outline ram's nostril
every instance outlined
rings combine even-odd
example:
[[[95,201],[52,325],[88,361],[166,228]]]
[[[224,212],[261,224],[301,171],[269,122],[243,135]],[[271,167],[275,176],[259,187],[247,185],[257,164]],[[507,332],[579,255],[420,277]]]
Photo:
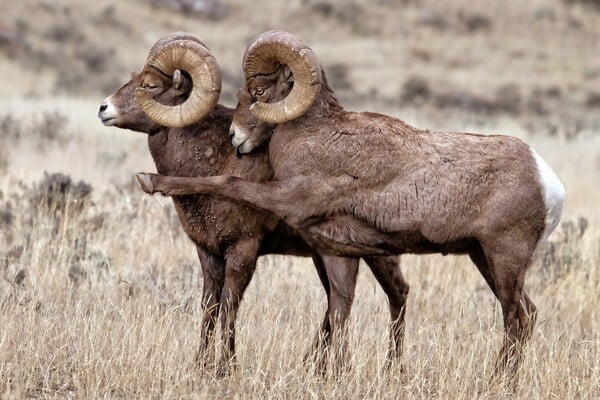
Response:
[[[235,132],[232,128],[229,132],[229,138],[232,139],[233,139],[233,138],[235,134]]]
[[[99,112],[102,112],[106,110],[108,106],[106,103],[102,103],[99,109]]]

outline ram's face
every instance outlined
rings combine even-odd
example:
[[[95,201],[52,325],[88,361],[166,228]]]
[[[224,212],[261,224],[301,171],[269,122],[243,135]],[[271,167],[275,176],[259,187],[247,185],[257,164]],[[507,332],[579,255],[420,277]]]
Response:
[[[278,70],[271,74],[257,76],[248,78],[245,84],[238,92],[238,100],[231,127],[230,134],[232,143],[237,149],[240,154],[249,153],[269,140],[276,125],[262,121],[255,117],[251,111],[251,107],[255,102],[270,103],[278,102],[287,96],[293,86],[293,79],[289,69],[285,66],[281,66]]]
[[[185,100],[191,89],[191,81],[188,76],[177,70],[171,77],[153,69],[148,69],[137,73],[133,73],[130,80],[102,102],[98,115],[104,125],[117,127],[141,132],[150,133],[156,132],[162,127],[150,119],[142,110],[135,98],[134,93],[135,89],[141,87],[150,93],[155,100],[166,105],[176,105],[181,103]]]

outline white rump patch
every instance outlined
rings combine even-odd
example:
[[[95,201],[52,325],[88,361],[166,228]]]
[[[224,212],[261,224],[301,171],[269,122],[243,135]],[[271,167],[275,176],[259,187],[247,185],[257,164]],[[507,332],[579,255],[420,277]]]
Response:
[[[565,195],[565,191],[564,187],[556,175],[544,160],[532,149],[530,149],[537,164],[539,181],[542,187],[543,194],[546,211],[545,228],[542,236],[538,244],[544,242],[554,230],[557,226],[560,220],[562,212]]]

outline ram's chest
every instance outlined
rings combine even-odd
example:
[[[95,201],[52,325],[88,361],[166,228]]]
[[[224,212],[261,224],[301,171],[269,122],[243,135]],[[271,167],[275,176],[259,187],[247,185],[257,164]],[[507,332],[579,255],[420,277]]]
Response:
[[[149,145],[158,173],[170,176],[203,176],[218,175],[223,167],[226,158],[231,152],[230,146],[228,142],[220,140],[221,136],[226,137],[225,133],[217,135],[210,132],[185,132],[165,131],[149,137]],[[217,254],[222,254],[227,245],[237,238],[242,230],[238,221],[232,222],[232,218],[240,213],[232,212],[231,203],[213,195],[194,195],[192,196],[179,196],[173,198],[179,221],[184,231],[192,240],[195,244]]]
[[[164,175],[179,176],[205,176],[218,175],[225,162],[226,158],[231,154],[231,147],[226,139],[226,132],[214,131],[203,131],[199,132],[166,130],[149,137],[149,148],[159,173]]]
[[[159,173],[166,175],[177,176],[209,176],[218,174],[222,165],[223,161],[219,159],[219,156],[212,146],[201,146],[191,142],[188,146],[183,146],[174,148],[172,147],[162,150],[159,157],[155,157],[156,166]]]
[[[247,235],[251,231],[256,232],[263,221],[258,218],[254,218],[250,212],[244,212],[244,206],[234,202],[230,202],[218,197],[210,195],[194,195],[192,196],[178,196],[173,199],[180,223],[184,231],[196,245],[206,249],[215,254],[223,254],[228,245]]]

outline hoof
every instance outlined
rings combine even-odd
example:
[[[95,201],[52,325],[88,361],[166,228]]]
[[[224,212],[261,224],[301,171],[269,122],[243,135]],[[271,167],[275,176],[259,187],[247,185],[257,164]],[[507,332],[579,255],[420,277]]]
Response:
[[[152,177],[151,174],[147,173],[136,173],[136,178],[140,185],[143,191],[149,194],[153,194],[154,193],[154,189],[152,181]]]

